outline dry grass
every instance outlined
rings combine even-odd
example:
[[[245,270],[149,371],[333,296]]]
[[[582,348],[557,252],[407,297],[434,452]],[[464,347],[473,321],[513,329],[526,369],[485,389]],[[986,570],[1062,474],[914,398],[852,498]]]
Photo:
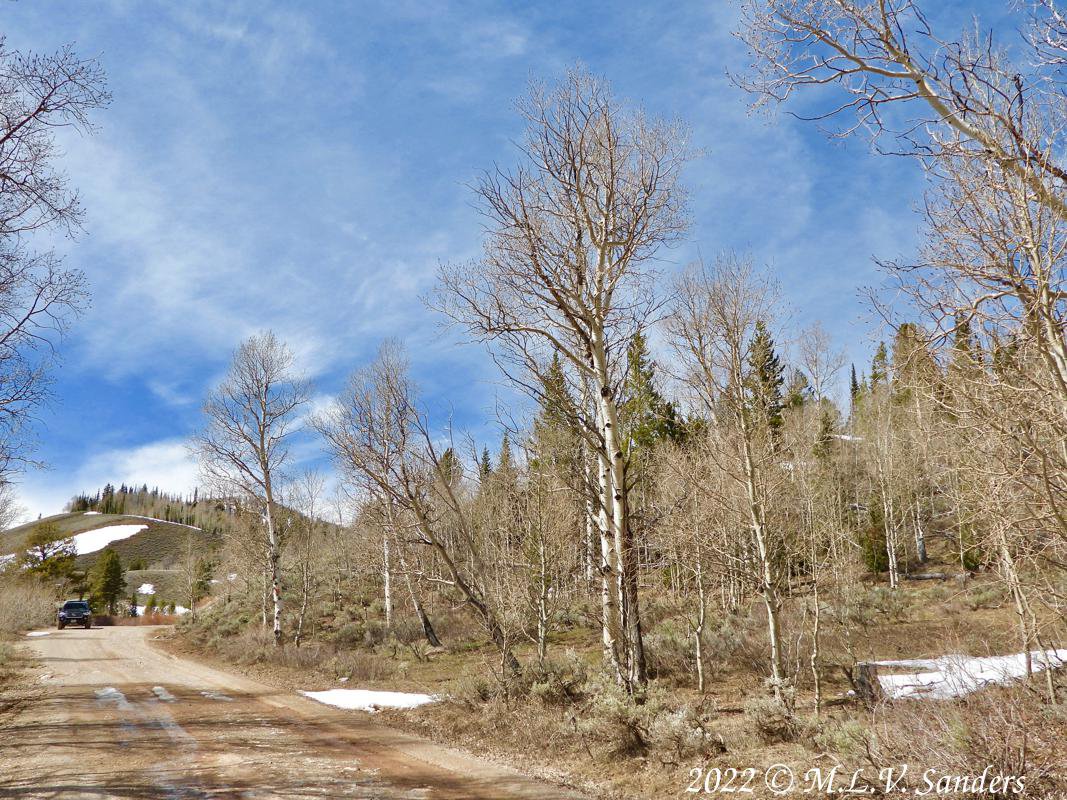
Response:
[[[260,626],[257,608],[219,602],[197,622],[182,620],[184,646],[242,666],[267,681],[310,688],[335,687],[343,677],[351,687],[420,691],[445,696],[445,702],[383,714],[392,725],[512,763],[539,775],[567,778],[599,797],[652,798],[682,795],[693,767],[759,768],[782,762],[800,771],[836,763],[877,775],[876,765],[894,761],[981,772],[984,767],[1024,768],[1035,789],[1058,788],[1054,765],[1067,763],[1065,718],[1027,687],[979,693],[960,703],[903,702],[870,711],[844,696],[849,686],[842,669],[855,659],[912,658],[958,652],[982,655],[1017,651],[1012,611],[996,598],[984,576],[964,586],[954,583],[909,583],[894,597],[875,585],[861,589],[848,622],[850,636],[828,611],[823,636],[824,700],[835,700],[816,719],[805,647],[790,642],[788,664],[799,664],[794,698],[784,707],[771,701],[765,685],[765,624],[758,610],[715,621],[707,632],[707,690],[696,692],[691,650],[681,615],[688,612],[665,597],[649,597],[648,646],[655,677],[643,704],[634,705],[602,674],[598,631],[577,623],[552,636],[549,665],[538,670],[532,646],[521,642],[515,650],[527,668],[522,680],[502,680],[498,657],[463,610],[435,613],[434,620],[446,646],[442,652],[410,647],[405,636],[392,638],[358,606],[335,607],[315,624],[315,635],[303,648],[278,647]],[[788,630],[807,623],[798,604],[785,609]]]
[[[0,580],[0,633],[14,633],[55,624],[56,604],[52,590],[34,582],[14,579]]]

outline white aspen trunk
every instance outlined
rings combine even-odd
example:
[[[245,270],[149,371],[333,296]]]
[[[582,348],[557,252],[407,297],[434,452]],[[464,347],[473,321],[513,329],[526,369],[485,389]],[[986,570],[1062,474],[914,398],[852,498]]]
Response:
[[[279,542],[273,519],[273,503],[268,482],[267,497],[266,523],[268,542],[268,556],[270,587],[270,594],[273,605],[272,627],[275,644],[279,646],[282,642],[282,602],[280,582],[280,549]]]
[[[549,583],[547,557],[543,534],[539,538],[538,552],[539,560],[539,587],[537,607],[537,654],[539,664],[543,665],[547,654],[548,614],[548,595]]]
[[[705,690],[705,680],[703,660],[703,648],[702,638],[706,621],[706,603],[702,564],[698,557],[696,565],[696,582],[698,605],[697,622],[694,628],[695,648],[694,652],[697,675],[698,690],[702,695]]]
[[[925,533],[922,525],[920,504],[918,494],[915,500],[913,511],[914,519],[914,533],[917,555],[917,557],[920,563],[926,563],[927,559],[927,552],[925,540]]]
[[[1027,605],[1020,586],[1013,559],[1009,550],[1004,532],[1001,529],[998,533],[999,552],[1002,576],[1009,589],[1017,617],[1020,642],[1025,658],[1026,668],[1026,680],[1030,682],[1033,672],[1030,631],[1027,620]]]
[[[440,647],[441,643],[424,608],[416,591],[405,559],[403,547],[398,543],[396,549],[399,567],[404,578],[413,607],[422,625],[425,637],[432,647]],[[389,513],[390,528],[392,531],[392,520],[391,505],[388,505]]]
[[[616,554],[619,607],[619,628],[623,636],[623,665],[627,687],[631,692],[647,683],[647,677],[642,637],[636,572],[637,566],[629,523],[624,455],[618,440],[618,417],[616,405],[611,394],[607,355],[599,332],[594,332],[592,358],[598,393],[598,416],[601,428],[608,471],[608,480],[610,516]]]
[[[759,474],[752,451],[752,435],[744,410],[742,397],[737,410],[740,429],[744,479],[751,527],[759,561],[760,592],[763,599],[767,616],[770,662],[775,696],[780,698],[784,680],[780,635],[779,609],[781,604],[776,589],[765,521]],[[734,368],[737,387],[743,385],[740,356],[736,355]]]
[[[813,597],[814,606],[813,613],[812,640],[812,650],[810,658],[810,667],[813,678],[815,713],[817,717],[821,714],[822,696],[821,671],[819,667],[820,661],[821,613],[818,580],[817,577],[814,584]]]
[[[885,541],[887,552],[890,588],[897,589],[899,582],[899,575],[896,545],[894,505],[884,486],[881,492],[882,497]]]
[[[618,591],[616,558],[607,509],[607,497],[610,493],[610,479],[608,473],[608,468],[602,455],[597,454],[600,465],[599,480],[601,499],[598,515],[600,543],[601,604],[602,608],[602,641],[605,658],[615,674],[620,684],[624,678],[620,658],[620,637],[618,627]]]
[[[306,559],[301,568],[301,590],[302,588],[301,602],[294,639],[295,646],[299,648],[301,643],[304,624],[309,601],[311,579],[310,578],[310,566]]]
[[[383,532],[383,587],[385,622],[387,630],[392,628],[393,610],[393,604],[391,586],[391,557],[389,541],[389,531]]]

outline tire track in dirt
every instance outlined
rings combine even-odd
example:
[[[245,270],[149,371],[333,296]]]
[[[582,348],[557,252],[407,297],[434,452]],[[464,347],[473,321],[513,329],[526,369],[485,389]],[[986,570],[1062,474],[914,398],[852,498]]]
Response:
[[[483,800],[576,798],[577,793],[532,780],[512,771],[386,727],[363,714],[326,707],[301,696],[157,650],[149,645],[158,628],[132,626],[65,631],[29,640],[39,659],[44,696],[24,711],[4,734],[5,744],[0,749],[0,797],[48,800],[52,798],[157,800],[163,798],[268,800],[272,798],[367,798],[371,800]]]

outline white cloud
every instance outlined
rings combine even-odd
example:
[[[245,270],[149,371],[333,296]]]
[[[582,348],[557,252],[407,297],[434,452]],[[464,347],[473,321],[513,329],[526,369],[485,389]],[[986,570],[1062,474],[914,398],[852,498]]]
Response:
[[[197,465],[187,448],[186,440],[166,439],[130,448],[111,449],[93,455],[77,468],[69,472],[57,471],[31,473],[17,486],[18,502],[26,508],[25,520],[59,513],[75,493],[99,490],[107,483],[155,487],[170,493],[191,493],[197,484]]]

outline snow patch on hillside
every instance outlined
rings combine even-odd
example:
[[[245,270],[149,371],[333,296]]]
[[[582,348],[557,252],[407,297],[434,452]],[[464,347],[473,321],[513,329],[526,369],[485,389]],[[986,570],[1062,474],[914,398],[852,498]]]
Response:
[[[9,554],[5,555],[0,555],[0,567],[2,567],[16,558],[16,554]]]
[[[344,709],[367,711],[373,713],[385,708],[412,708],[436,701],[437,697],[425,694],[354,689],[333,689],[319,692],[300,692],[304,695],[321,703]]]
[[[146,529],[148,525],[136,524],[125,524],[108,526],[77,534],[73,538],[77,554],[82,555],[98,551],[115,541],[126,539]]]
[[[1002,656],[976,657],[960,655],[948,655],[938,658],[874,662],[880,667],[909,670],[896,674],[879,674],[878,679],[883,692],[889,699],[947,699],[961,697],[986,686],[1007,684],[1026,675],[1026,653]],[[1036,673],[1050,667],[1055,668],[1067,665],[1067,649],[1031,652],[1032,671]]]
[[[154,595],[155,591],[154,584],[150,583],[142,583],[136,591],[137,594],[144,595]]]
[[[83,515],[98,515],[102,512],[92,511],[87,511],[83,512]]]

